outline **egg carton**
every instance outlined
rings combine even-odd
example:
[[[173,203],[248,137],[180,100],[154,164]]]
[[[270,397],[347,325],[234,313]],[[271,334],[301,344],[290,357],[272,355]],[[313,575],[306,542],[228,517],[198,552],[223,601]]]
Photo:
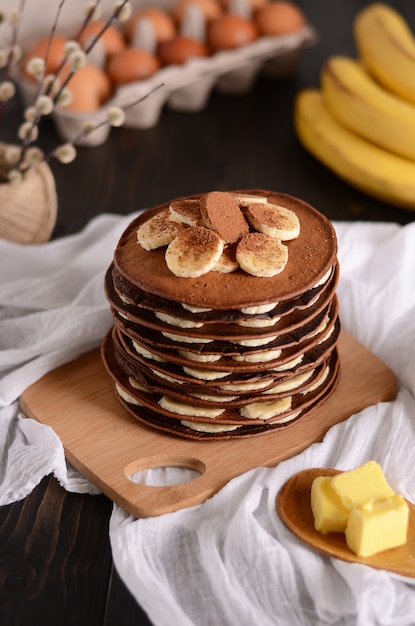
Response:
[[[279,79],[294,72],[305,49],[317,42],[317,32],[309,25],[296,32],[284,35],[262,37],[237,49],[221,51],[208,57],[191,59],[183,65],[173,65],[162,68],[148,79],[133,82],[119,87],[112,98],[103,106],[94,113],[80,113],[57,107],[52,114],[58,133],[64,141],[72,142],[78,138],[86,122],[92,122],[97,125],[106,119],[106,110],[115,106],[125,109],[125,120],[124,127],[136,129],[147,129],[153,127],[158,123],[164,107],[181,112],[197,112],[205,109],[213,88],[222,94],[242,95],[248,93],[253,87],[258,75],[262,73],[272,79]],[[82,139],[76,144],[91,147],[101,145],[107,140],[111,128],[104,124]],[[33,103],[35,88],[32,82],[21,76],[16,78],[26,105]]]

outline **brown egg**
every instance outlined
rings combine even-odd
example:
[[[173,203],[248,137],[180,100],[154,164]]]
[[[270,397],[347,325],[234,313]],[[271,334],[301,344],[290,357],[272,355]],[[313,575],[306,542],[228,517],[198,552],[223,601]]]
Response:
[[[161,42],[171,39],[176,35],[176,26],[172,16],[165,11],[159,8],[148,7],[135,12],[125,26],[125,36],[128,42],[133,42],[134,40],[135,29],[138,21],[142,19],[146,19],[150,21],[153,27],[156,41]]]
[[[160,44],[158,51],[158,55],[163,65],[182,64],[186,63],[190,59],[196,57],[206,57],[209,53],[208,48],[203,44],[196,40],[187,37],[179,36],[174,39]]]
[[[66,37],[59,35],[55,35],[51,41],[46,63],[45,72],[47,74],[55,73],[64,58],[64,47],[67,41],[68,41]],[[21,63],[21,70],[24,76],[34,81],[34,77],[26,71],[27,63],[33,58],[40,58],[45,59],[49,44],[49,36],[45,36],[36,43],[23,57]]]
[[[202,14],[207,21],[214,19],[223,14],[223,10],[219,1],[217,0],[178,0],[178,1],[173,9],[173,15],[179,24],[182,22],[188,7],[192,5],[196,5],[200,9]]]
[[[286,34],[298,31],[306,25],[306,19],[304,14],[297,6],[290,2],[282,1],[275,1],[263,8],[258,10],[255,16],[255,21],[261,34],[264,35],[279,35]]]
[[[257,38],[258,34],[257,28],[252,21],[236,15],[226,14],[208,24],[207,33],[207,42],[211,49],[215,51],[233,49],[248,44]]]
[[[92,112],[98,109],[110,98],[112,91],[111,83],[109,78],[103,70],[93,65],[87,65],[79,70],[73,75],[68,84],[68,88],[72,93],[72,101],[65,109],[78,112]]]
[[[125,42],[120,32],[114,25],[108,27],[98,41],[102,44],[106,55],[110,56],[122,52],[126,46]],[[91,42],[101,31],[106,22],[97,20],[89,23],[83,31],[79,39],[79,42],[84,49],[88,46]]]
[[[160,67],[160,63],[156,56],[144,50],[137,48],[128,48],[121,53],[111,57],[107,65],[107,72],[115,87],[131,82],[148,78],[156,72]]]

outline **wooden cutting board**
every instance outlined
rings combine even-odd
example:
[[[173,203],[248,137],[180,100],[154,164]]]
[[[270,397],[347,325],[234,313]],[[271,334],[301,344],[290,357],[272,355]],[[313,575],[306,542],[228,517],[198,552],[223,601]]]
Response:
[[[99,349],[87,354],[49,373],[26,390],[21,397],[21,407],[26,415],[52,427],[63,443],[68,461],[112,500],[136,517],[150,517],[201,503],[215,493],[234,477],[250,469],[261,466],[271,467],[300,452],[311,444],[321,440],[328,429],[368,406],[393,399],[398,391],[398,382],[390,368],[343,330],[338,341],[342,375],[336,390],[329,399],[300,420],[272,433],[246,438],[218,441],[188,440],[152,429],[139,422],[123,408],[117,399],[112,383],[102,363]],[[192,469],[201,473],[197,478],[179,485],[151,486],[136,483],[128,478],[135,472],[153,467],[179,467]]]

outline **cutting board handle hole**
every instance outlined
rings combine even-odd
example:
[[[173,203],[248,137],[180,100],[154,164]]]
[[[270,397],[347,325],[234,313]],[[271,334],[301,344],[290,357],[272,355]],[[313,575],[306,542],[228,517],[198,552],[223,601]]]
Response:
[[[149,457],[145,457],[129,463],[124,469],[124,474],[131,482],[152,487],[171,486],[186,483],[198,478],[205,473],[206,467],[204,463],[198,459],[190,457],[174,455],[157,455]]]

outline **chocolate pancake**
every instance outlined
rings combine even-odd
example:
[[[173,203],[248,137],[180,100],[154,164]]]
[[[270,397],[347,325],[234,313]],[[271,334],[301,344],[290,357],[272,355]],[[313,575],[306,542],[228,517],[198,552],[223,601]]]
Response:
[[[200,368],[237,375],[241,373],[253,373],[258,375],[262,372],[284,365],[299,354],[308,351],[320,342],[323,346],[327,337],[329,343],[337,338],[337,333],[329,336],[331,330],[336,323],[338,310],[337,300],[333,300],[328,311],[321,312],[313,326],[297,330],[294,341],[292,332],[285,338],[280,337],[264,346],[251,348],[241,346],[238,351],[233,345],[225,346],[225,342],[216,341],[209,344],[204,344],[205,350],[198,352],[190,352],[183,343],[178,348],[176,342],[170,342],[167,347],[163,341],[156,338],[152,343],[148,343],[143,336],[137,333],[137,326],[130,328],[118,324],[118,319],[115,325],[129,346],[134,359],[145,364],[152,363],[163,370],[167,367],[172,368],[176,366]]]
[[[275,303],[275,306],[264,313],[250,314],[245,313],[243,308],[224,310],[207,309],[200,311],[190,311],[182,306],[182,304],[149,294],[133,286],[123,278],[113,265],[109,266],[105,279],[105,286],[106,296],[114,308],[130,315],[139,314],[141,309],[153,312],[159,312],[186,320],[207,324],[213,322],[237,323],[243,320],[260,319],[266,320],[286,315],[296,310],[307,308],[319,297],[329,290],[334,290],[337,285],[339,273],[338,264],[328,269],[327,276],[323,276],[322,282],[314,285],[305,292],[294,298]]]
[[[317,406],[333,392],[337,383],[340,367],[337,350],[333,350],[324,370],[320,373],[321,383],[317,385],[318,379],[311,382],[307,388],[303,388],[290,396],[279,397],[280,402],[285,398],[291,399],[288,408],[283,406],[278,414],[267,418],[245,418],[237,409],[226,406],[217,417],[208,417],[198,414],[197,406],[203,406],[201,403],[197,404],[194,398],[190,398],[195,415],[172,412],[161,405],[162,398],[169,397],[149,388],[143,391],[132,385],[130,378],[114,357],[111,332],[102,344],[102,352],[105,365],[115,385],[115,391],[124,407],[139,420],[153,427],[191,438],[216,439],[220,438],[243,437],[261,434],[283,427],[307,415],[309,411]],[[264,401],[264,398],[252,400],[248,407],[254,406],[256,402]]]
[[[270,312],[250,315],[246,315],[239,311],[239,315],[232,317],[229,312],[228,319],[218,321],[210,319],[203,319],[201,314],[196,313],[192,315],[190,311],[186,311],[182,308],[180,315],[164,312],[159,307],[152,310],[139,306],[128,305],[124,303],[112,292],[107,289],[108,298],[111,303],[113,309],[121,314],[122,319],[156,330],[176,333],[180,335],[191,335],[197,337],[215,339],[231,338],[242,339],[252,336],[265,336],[284,334],[311,321],[332,300],[337,282],[339,272],[335,271],[331,280],[324,284],[307,304],[300,307],[293,305],[289,308],[287,302],[283,313],[279,305]]]
[[[249,190],[213,193],[179,199],[148,210],[132,221],[120,238],[105,277],[104,289],[114,320],[113,328],[102,344],[102,357],[122,405],[142,423],[183,437],[213,439],[251,436],[275,430],[300,419],[332,393],[339,378],[340,367],[336,345],[340,330],[336,291],[339,275],[335,232],[329,221],[311,206],[301,200],[274,192]],[[184,213],[176,208],[190,199],[192,214]],[[181,236],[195,228],[192,236]],[[238,257],[239,242],[244,241]],[[190,250],[190,242],[199,247]],[[236,219],[235,225],[225,221]],[[206,240],[206,249],[199,245]]]
[[[303,201],[284,194],[260,190],[240,192],[267,198],[274,204],[289,208],[298,216],[301,226],[300,235],[287,243],[289,253],[287,266],[284,271],[274,277],[259,279],[239,269],[234,272],[224,274],[214,271],[197,278],[182,278],[173,276],[166,264],[164,246],[149,252],[137,244],[137,230],[147,219],[168,208],[169,203],[148,210],[132,221],[120,238],[114,254],[114,265],[123,277],[134,286],[148,293],[177,302],[211,309],[237,309],[254,305],[291,299],[305,292],[318,282],[335,262],[337,253],[337,243],[334,228],[327,218]]]
[[[227,377],[217,380],[217,384],[194,379],[182,372],[178,373],[170,370],[157,369],[142,363],[138,364],[118,333],[114,332],[112,336],[114,356],[120,368],[131,378],[150,392],[160,394],[167,393],[171,396],[183,401],[190,396],[195,398],[194,403],[204,405],[204,400],[209,399],[209,405],[214,406],[218,403],[223,407],[223,402],[233,407],[247,404],[264,396],[271,397],[278,396],[289,390],[305,388],[314,383],[330,358],[332,350],[322,350],[316,359],[306,358],[302,362],[301,367],[286,373],[282,376],[270,370],[261,375],[233,377]]]
[[[333,348],[337,340],[340,328],[340,321],[336,318],[328,330],[323,334],[315,337],[304,346],[285,351],[280,357],[266,362],[256,362],[249,364],[236,362],[222,357],[213,362],[199,362],[177,355],[173,352],[167,353],[150,351],[140,345],[126,334],[115,328],[114,342],[124,354],[124,359],[129,362],[133,371],[143,370],[150,371],[153,377],[162,376],[173,378],[178,383],[195,381],[184,373],[184,368],[191,369],[202,369],[206,372],[225,372],[227,376],[214,382],[209,382],[209,376],[197,384],[203,384],[207,387],[217,386],[219,390],[228,381],[262,380],[268,376],[276,380],[282,380],[301,372],[313,365],[319,364]]]

